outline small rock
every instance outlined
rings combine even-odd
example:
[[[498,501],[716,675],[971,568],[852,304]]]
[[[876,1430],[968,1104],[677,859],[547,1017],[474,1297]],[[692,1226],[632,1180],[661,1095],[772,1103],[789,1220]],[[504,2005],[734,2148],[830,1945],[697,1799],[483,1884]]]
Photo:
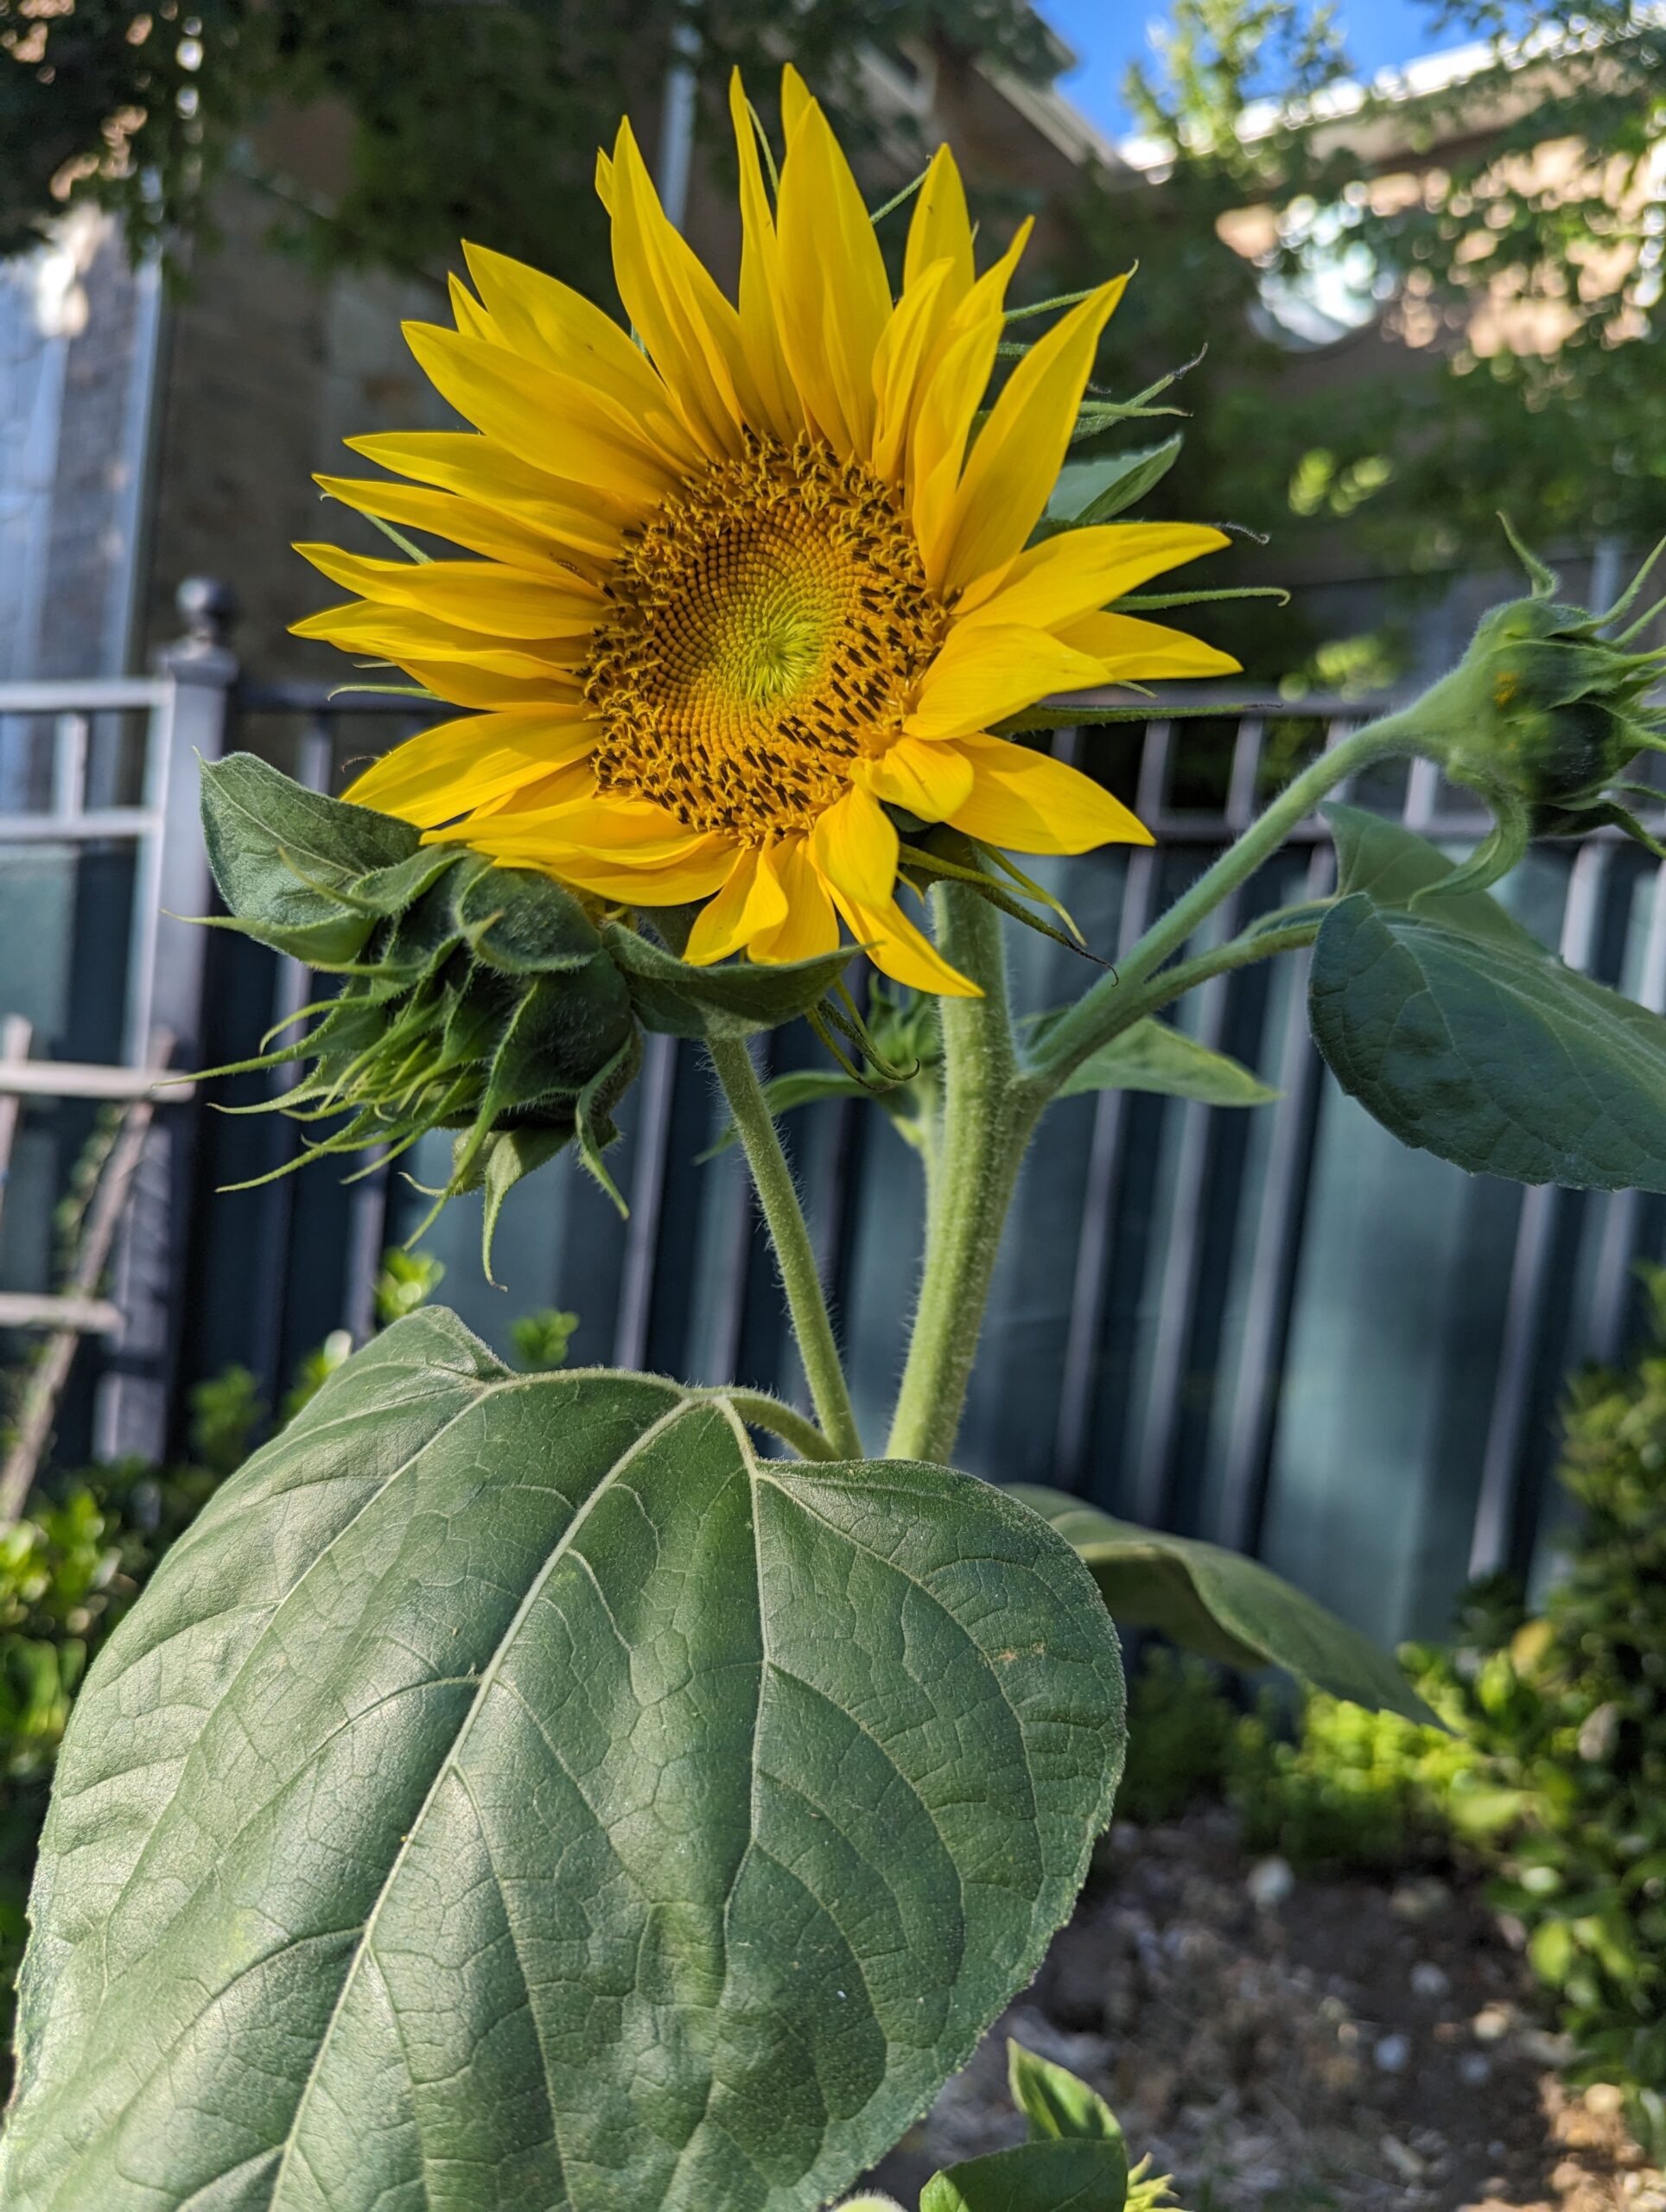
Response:
[[[1571,2064],[1574,2056],[1574,2045],[1571,2037],[1536,2028],[1527,2028],[1517,2037],[1518,2045],[1523,2055],[1536,2064],[1561,2071]]]
[[[1623,2091],[1615,2085],[1599,2082],[1590,2086],[1584,2093],[1583,2101],[1587,2113],[1597,2119],[1618,2119],[1623,2115],[1625,2101]]]
[[[1425,2160],[1391,2133],[1385,2133],[1380,2139],[1379,2151],[1384,2160],[1402,2182],[1410,2183],[1421,2180],[1426,2171]]]
[[[1471,2023],[1472,2031],[1477,2040],[1484,2044],[1499,2043],[1509,2033],[1512,2022],[1510,2008],[1500,2004],[1493,2003],[1486,2005],[1475,2014]]]
[[[1447,1994],[1451,1986],[1449,1975],[1437,1964],[1428,1961],[1419,1961],[1412,1968],[1409,1979],[1411,1990],[1415,1995],[1428,1999],[1437,2000]]]
[[[1380,2038],[1375,2047],[1373,2054],[1374,2062],[1378,2070],[1386,2074],[1396,2075],[1405,2071],[1410,2061],[1411,2045],[1409,2037],[1396,2032]]]
[[[1466,2052],[1459,2056],[1457,2065],[1458,2076],[1466,2087],[1477,2088],[1483,2086],[1491,2079],[1492,2069],[1491,2061],[1482,2052]]]
[[[1288,1861],[1278,1855],[1260,1860],[1245,1877],[1245,1889],[1257,1910],[1271,1911],[1288,1900],[1294,1887],[1294,1875]]]
[[[1396,1885],[1390,1901],[1395,1910],[1415,1923],[1427,1920],[1443,1911],[1451,1904],[1451,1891],[1447,1885],[1432,1875],[1405,1878]]]

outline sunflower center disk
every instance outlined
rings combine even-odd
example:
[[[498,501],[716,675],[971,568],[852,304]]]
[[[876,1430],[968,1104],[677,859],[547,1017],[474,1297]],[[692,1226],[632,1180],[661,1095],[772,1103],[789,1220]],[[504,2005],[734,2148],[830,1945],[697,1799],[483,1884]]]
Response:
[[[585,672],[586,692],[604,728],[595,761],[601,788],[659,803],[691,828],[736,835],[750,843],[805,829],[847,789],[852,762],[885,749],[942,637],[944,611],[929,589],[896,489],[806,436],[792,448],[754,437],[743,458],[714,463],[630,539],[609,588],[613,611],[597,632]]]

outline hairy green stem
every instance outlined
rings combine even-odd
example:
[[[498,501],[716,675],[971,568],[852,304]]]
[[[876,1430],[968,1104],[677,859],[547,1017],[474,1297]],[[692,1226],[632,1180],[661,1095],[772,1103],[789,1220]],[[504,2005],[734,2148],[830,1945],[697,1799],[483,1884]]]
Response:
[[[1084,1060],[1148,1010],[1139,988],[1171,955],[1179,950],[1212,911],[1263,864],[1329,791],[1382,758],[1421,748],[1428,733],[1415,708],[1364,727],[1320,756],[1289,785],[1256,821],[1141,938],[1113,973],[1103,977],[1049,1030],[1034,1054],[1034,1077],[1046,1096],[1052,1096]]]
[[[946,880],[931,892],[939,947],[947,959],[982,988],[981,998],[943,997],[938,1006],[943,1042],[943,1094],[935,1162],[929,1179],[925,1249],[918,1306],[887,1448],[889,1457],[945,1461],[954,1446],[1004,1222],[1036,1112],[1021,1082],[1008,999],[1004,944],[1000,914],[970,886]]]
[[[862,1458],[861,1440],[812,1247],[791,1170],[747,1046],[741,1039],[708,1039],[708,1049],[742,1144],[774,1249],[800,1354],[821,1431],[836,1458]]]
[[[703,1388],[684,1386],[688,1396],[724,1401],[747,1423],[788,1444],[804,1460],[832,1462],[849,1454],[842,1454],[815,1424],[794,1408],[766,1393],[726,1386]]]

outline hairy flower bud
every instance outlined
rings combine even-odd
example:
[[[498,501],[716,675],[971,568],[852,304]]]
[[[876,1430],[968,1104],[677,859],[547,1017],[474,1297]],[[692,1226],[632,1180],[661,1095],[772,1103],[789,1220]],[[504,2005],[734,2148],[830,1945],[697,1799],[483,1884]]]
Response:
[[[371,1148],[397,1155],[433,1128],[456,1132],[452,1169],[436,1205],[471,1188],[485,1188],[486,1261],[502,1198],[515,1181],[569,1142],[617,1200],[601,1155],[617,1133],[610,1116],[641,1062],[640,1034],[626,981],[580,900],[544,874],[502,868],[457,846],[423,847],[407,824],[307,791],[248,754],[204,769],[204,819],[211,861],[235,929],[343,979],[339,993],[294,1018],[312,1020],[304,1034],[221,1073],[302,1063],[300,1080],[256,1110],[280,1109],[301,1121],[335,1124],[294,1160]]]
[[[1482,794],[1497,816],[1497,830],[1463,874],[1470,888],[1494,880],[1518,860],[1530,836],[1579,835],[1600,823],[1618,826],[1658,855],[1663,849],[1622,802],[1624,795],[1661,796],[1648,786],[1625,781],[1623,772],[1641,749],[1666,750],[1666,712],[1649,702],[1650,691],[1666,672],[1666,652],[1633,649],[1632,642],[1660,610],[1653,607],[1616,638],[1603,633],[1638,595],[1651,560],[1613,608],[1600,615],[1556,600],[1555,575],[1517,545],[1533,582],[1531,594],[1494,608],[1483,617],[1462,663],[1427,696],[1427,718],[1441,734],[1432,747],[1449,776]]]

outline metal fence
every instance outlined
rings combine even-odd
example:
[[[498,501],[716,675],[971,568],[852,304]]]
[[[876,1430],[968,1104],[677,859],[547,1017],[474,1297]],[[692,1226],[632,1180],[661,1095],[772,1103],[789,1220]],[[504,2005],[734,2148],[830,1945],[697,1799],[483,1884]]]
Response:
[[[999,1273],[963,1454],[979,1472],[1075,1489],[1134,1517],[1258,1551],[1384,1635],[1436,1627],[1466,1571],[1534,1562],[1561,1377],[1573,1361],[1619,1351],[1636,1319],[1632,1261],[1662,1245],[1661,1201],[1517,1190],[1399,1150],[1329,1083],[1307,1038],[1300,962],[1289,959],[1216,979],[1181,1014],[1204,1039],[1251,1063],[1283,1094],[1275,1106],[1243,1114],[1117,1092],[1057,1108],[1028,1166]],[[313,994],[308,976],[235,938],[156,917],[205,911],[192,753],[248,743],[318,789],[339,788],[347,764],[416,726],[380,698],[240,680],[200,594],[194,634],[150,683],[0,688],[0,729],[35,717],[63,762],[0,819],[0,899],[16,855],[30,846],[80,856],[119,842],[136,854],[120,1027],[130,1055],[163,1010],[186,1065],[233,1059]],[[467,1205],[453,1208],[427,1241],[448,1262],[447,1300],[499,1343],[521,1307],[569,1303],[583,1316],[578,1356],[797,1391],[780,1301],[737,1159],[696,1164],[720,1131],[715,1099],[693,1052],[652,1039],[617,1167],[628,1221],[565,1162],[540,1173],[504,1225],[507,1298],[481,1282]],[[265,1173],[293,1157],[294,1130],[281,1116],[226,1119],[193,1106],[167,1118],[118,1286],[130,1320],[106,1359],[96,1440],[102,1449],[152,1449],[185,1382],[238,1358],[276,1399],[297,1357],[334,1326],[366,1331],[377,1255],[414,1218],[411,1184],[385,1171],[347,1187],[322,1166],[228,1198],[213,1186]],[[1056,866],[1051,878],[1098,949],[1114,954],[1243,826],[1300,758],[1363,718],[1358,701],[1269,702],[1232,723],[1187,717],[1199,701],[1173,694],[1148,725],[1062,734],[1059,747],[1135,803],[1157,845]],[[867,1426],[878,1428],[906,1325],[919,1201],[912,1162],[874,1111],[855,1101],[793,1116],[786,1124]],[[1666,889],[1646,857],[1603,830],[1576,845],[1540,849],[1510,886],[1529,923],[1571,961],[1658,1007],[1666,1003]],[[1378,772],[1350,796],[1460,845],[1486,828],[1472,804],[1417,763]],[[143,793],[133,804],[88,804],[76,720],[124,712],[147,715]],[[1234,931],[1260,911],[1329,888],[1334,866],[1327,833],[1311,822],[1215,925]],[[1035,1012],[1082,985],[1069,956],[1037,938],[1017,947],[1020,1002]],[[776,1068],[815,1057],[808,1037],[789,1030],[766,1040]],[[0,1230],[0,1274],[16,1268],[25,1229],[15,1204]],[[223,1103],[258,1104],[270,1077],[226,1085]],[[0,1014],[22,982],[0,952]],[[416,1182],[444,1173],[417,1155]]]

